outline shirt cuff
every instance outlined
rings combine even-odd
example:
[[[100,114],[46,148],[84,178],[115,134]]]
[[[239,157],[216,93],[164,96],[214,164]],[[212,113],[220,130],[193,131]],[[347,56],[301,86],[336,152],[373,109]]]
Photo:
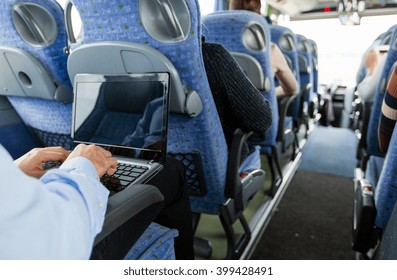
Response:
[[[66,170],[64,171],[71,170],[78,170],[80,174],[81,173],[88,176],[88,177],[95,178],[99,181],[99,177],[97,172],[94,166],[91,161],[84,157],[77,157],[75,158],[66,160],[60,167],[59,169]]]

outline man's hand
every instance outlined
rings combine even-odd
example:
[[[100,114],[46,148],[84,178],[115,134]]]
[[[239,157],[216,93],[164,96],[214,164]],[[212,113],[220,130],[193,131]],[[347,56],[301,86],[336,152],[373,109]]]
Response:
[[[36,148],[27,153],[21,157],[14,161],[19,168],[25,173],[30,176],[38,178],[42,176],[46,171],[43,166],[43,163],[50,161],[57,161],[62,162],[66,160],[69,155],[68,151],[61,147],[49,147],[45,148]]]
[[[69,156],[66,160],[71,159],[79,156],[84,157],[88,159],[92,162],[98,173],[98,177],[102,177],[105,173],[109,175],[113,175],[116,170],[117,166],[117,159],[113,158],[111,152],[108,151],[98,146],[94,145],[89,145],[79,144]]]

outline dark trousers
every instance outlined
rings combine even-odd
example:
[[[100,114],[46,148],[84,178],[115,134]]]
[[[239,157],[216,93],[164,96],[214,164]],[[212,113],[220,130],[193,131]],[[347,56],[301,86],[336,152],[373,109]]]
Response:
[[[91,259],[122,259],[137,240],[150,224],[153,221],[170,228],[179,230],[179,235],[175,240],[175,253],[177,259],[194,259],[193,242],[193,233],[192,220],[190,206],[185,179],[185,172],[183,164],[179,161],[171,157],[168,157],[164,167],[155,177],[148,182],[148,184],[155,186],[160,190],[164,197],[163,201],[155,204],[143,210],[110,234],[94,247],[92,252]]]

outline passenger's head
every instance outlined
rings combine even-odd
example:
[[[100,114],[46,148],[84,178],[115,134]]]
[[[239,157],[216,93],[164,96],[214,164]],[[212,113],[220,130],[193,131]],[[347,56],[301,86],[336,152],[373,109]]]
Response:
[[[260,14],[261,6],[261,1],[259,0],[228,0],[229,6],[228,4],[228,9],[231,10],[246,10],[258,13],[259,14]]]

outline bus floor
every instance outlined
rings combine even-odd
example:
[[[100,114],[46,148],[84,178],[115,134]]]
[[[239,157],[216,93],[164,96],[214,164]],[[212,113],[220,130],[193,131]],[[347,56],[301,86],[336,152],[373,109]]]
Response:
[[[349,129],[317,126],[311,134],[302,152],[302,161],[296,173],[263,235],[251,257],[253,259],[304,260],[333,260],[354,259],[354,254],[351,248],[351,239],[353,200],[353,180],[355,164],[355,156],[357,141],[354,132]]]
[[[354,255],[350,248],[353,201],[353,178],[355,163],[356,137],[353,131],[343,128],[315,126],[302,149],[301,158],[297,172],[292,172],[292,179],[278,206],[274,209],[269,222],[264,227],[264,233],[255,241],[256,245],[249,254],[250,259],[289,259],[293,260],[328,259],[353,259]],[[209,215],[202,215],[196,235],[210,241],[213,249],[211,259],[221,259],[225,256],[226,244],[222,227],[218,217]],[[259,192],[253,199],[244,213],[248,221],[253,216],[256,210],[264,200],[269,199],[264,192]],[[269,186],[269,173],[266,169],[267,163],[266,158],[262,158],[262,165],[268,175],[264,186]],[[281,162],[286,164],[288,160],[288,153],[286,158],[281,158]],[[240,232],[239,224],[235,228],[236,233]]]

